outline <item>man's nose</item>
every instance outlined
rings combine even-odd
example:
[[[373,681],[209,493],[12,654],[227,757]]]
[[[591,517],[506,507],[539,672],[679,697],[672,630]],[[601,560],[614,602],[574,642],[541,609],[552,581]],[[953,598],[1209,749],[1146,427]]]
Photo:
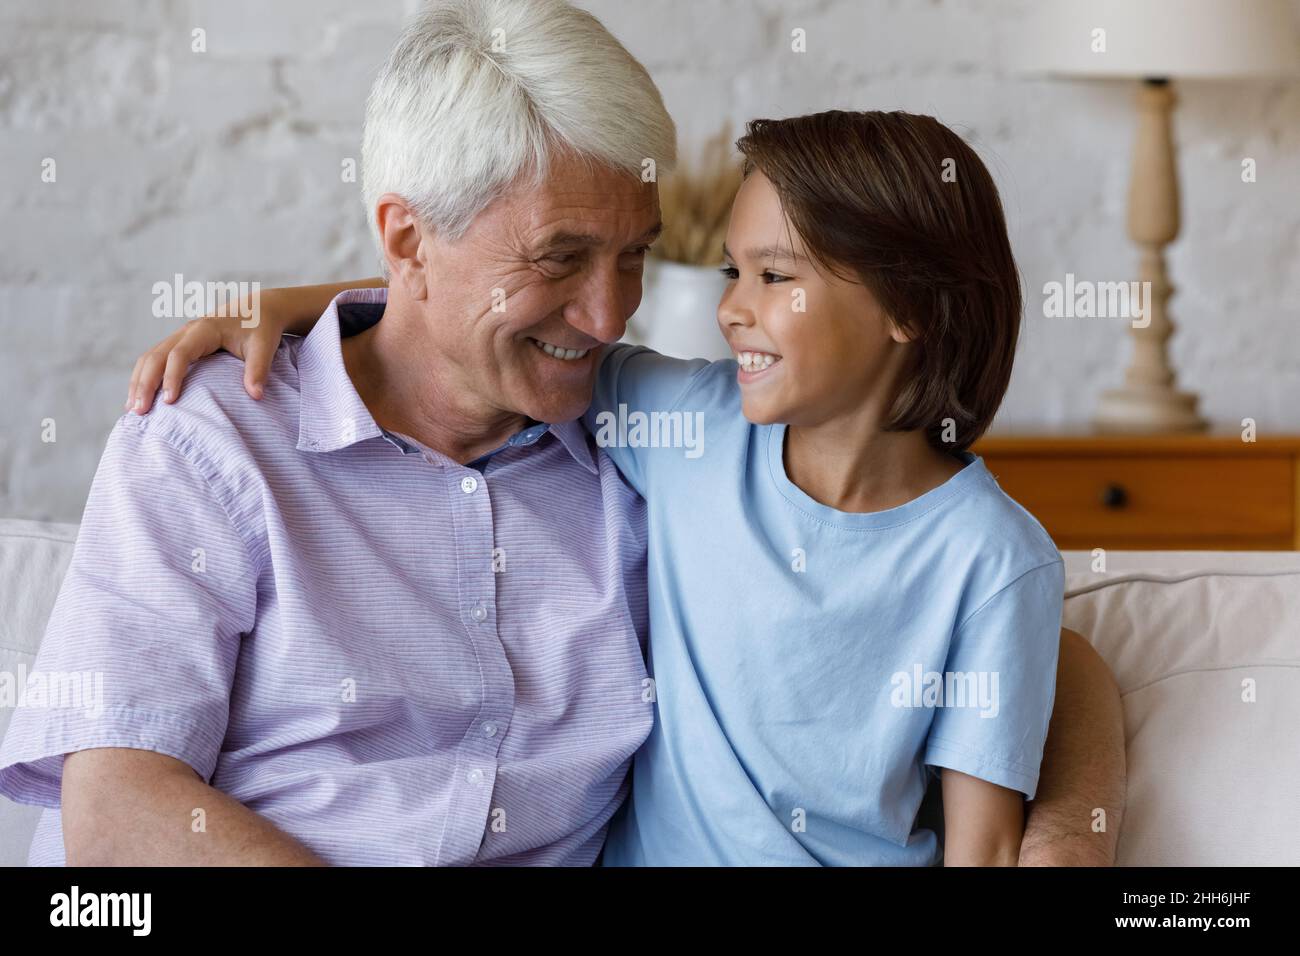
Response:
[[[591,274],[578,295],[565,310],[565,318],[568,323],[594,339],[607,344],[619,341],[625,333],[629,316],[625,314],[623,289],[618,275],[605,275],[602,271]]]

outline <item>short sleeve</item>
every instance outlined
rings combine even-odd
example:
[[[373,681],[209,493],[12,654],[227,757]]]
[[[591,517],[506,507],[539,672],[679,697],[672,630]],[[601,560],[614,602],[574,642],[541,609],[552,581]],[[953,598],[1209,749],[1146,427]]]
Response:
[[[959,626],[949,649],[944,675],[947,698],[937,710],[927,740],[924,763],[931,766],[949,768],[1025,794],[1030,800],[1034,796],[1054,699],[1064,588],[1063,564],[1058,560],[1027,572],[1000,590]]]
[[[646,492],[647,459],[660,449],[619,440],[628,432],[628,423],[634,416],[673,412],[689,390],[692,380],[711,364],[705,359],[687,360],[669,357],[642,346],[618,344],[608,349],[599,368],[592,403],[583,419],[584,425],[634,488],[644,496]]]
[[[150,750],[185,761],[206,781],[214,772],[225,734],[232,682],[243,633],[253,629],[256,606],[256,580],[245,543],[204,474],[203,465],[148,429],[153,418],[122,417],[111,435],[94,480],[72,558],[33,667],[26,680],[0,751],[0,793],[17,802],[59,806],[63,755],[80,750],[109,747]]]

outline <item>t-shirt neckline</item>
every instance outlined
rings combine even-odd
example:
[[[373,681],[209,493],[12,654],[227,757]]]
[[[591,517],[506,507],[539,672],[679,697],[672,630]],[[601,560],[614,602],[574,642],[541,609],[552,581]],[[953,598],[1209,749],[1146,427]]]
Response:
[[[787,424],[758,426],[766,433],[766,455],[771,479],[778,491],[790,504],[817,520],[838,527],[855,530],[883,530],[907,523],[934,509],[949,499],[967,490],[989,474],[981,458],[969,452],[958,453],[958,457],[966,463],[964,468],[942,484],[899,506],[881,511],[864,513],[844,512],[815,500],[789,479],[784,466],[783,453]]]

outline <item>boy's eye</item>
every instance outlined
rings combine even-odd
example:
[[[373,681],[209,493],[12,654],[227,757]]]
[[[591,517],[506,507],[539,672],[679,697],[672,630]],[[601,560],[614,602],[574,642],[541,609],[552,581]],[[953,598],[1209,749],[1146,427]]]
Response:
[[[788,281],[792,278],[769,270],[764,270],[760,275],[760,279],[766,284],[773,284]],[[732,281],[739,279],[739,270],[734,266],[728,266],[720,267],[719,272],[729,280]]]

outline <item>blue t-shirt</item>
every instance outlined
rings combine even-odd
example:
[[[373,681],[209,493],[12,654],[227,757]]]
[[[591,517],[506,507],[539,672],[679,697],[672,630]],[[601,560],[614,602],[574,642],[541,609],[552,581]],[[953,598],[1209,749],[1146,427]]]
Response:
[[[752,425],[742,416],[735,362],[678,361],[639,347],[618,346],[605,358],[585,424],[648,504],[651,686],[657,706],[655,727],[634,760],[632,799],[611,825],[604,856],[605,865],[932,865],[942,857],[935,833],[916,825],[931,768],[947,767],[1033,796],[1054,697],[1064,581],[1061,557],[1040,524],[1002,492],[979,458],[966,453],[964,468],[944,484],[897,508],[868,514],[842,512],[817,502],[790,481],[783,466],[784,425]]]

